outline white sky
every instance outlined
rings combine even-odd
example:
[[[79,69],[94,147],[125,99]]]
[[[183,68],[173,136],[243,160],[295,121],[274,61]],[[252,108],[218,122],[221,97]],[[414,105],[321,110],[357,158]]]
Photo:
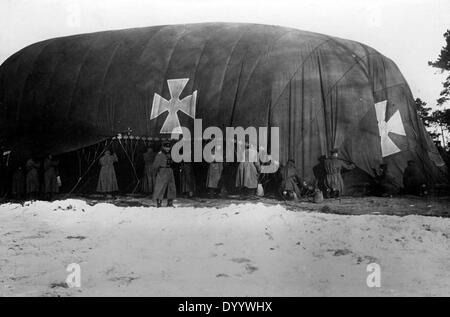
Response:
[[[0,0],[0,63],[16,51],[34,42],[54,37],[104,30],[167,24],[206,22],[247,22],[286,26],[340,37],[358,41],[373,47],[396,62],[409,83],[415,97],[419,97],[433,106],[442,88],[441,82],[446,77],[427,65],[427,61],[436,59],[444,43],[443,33],[450,28],[450,0],[276,0],[132,0]]]

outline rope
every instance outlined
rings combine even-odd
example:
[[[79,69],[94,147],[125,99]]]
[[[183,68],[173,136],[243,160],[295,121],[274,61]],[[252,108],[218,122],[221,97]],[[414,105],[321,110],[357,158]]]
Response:
[[[106,150],[107,149],[107,145],[108,139],[107,141],[106,139],[104,148],[98,156],[99,157],[95,157],[94,155],[94,159],[92,162],[88,167],[84,174],[79,178],[77,182],[73,187],[64,197],[64,199],[66,198],[73,193],[73,192],[87,174],[94,164],[101,156]],[[113,143],[112,142],[111,140],[109,144]]]
[[[122,143],[120,139],[118,141],[123,150],[124,151],[127,158],[128,159],[133,170],[134,175],[137,181],[137,183],[132,192],[132,194],[134,194],[140,182],[140,180],[138,176],[133,162],[127,152]]]

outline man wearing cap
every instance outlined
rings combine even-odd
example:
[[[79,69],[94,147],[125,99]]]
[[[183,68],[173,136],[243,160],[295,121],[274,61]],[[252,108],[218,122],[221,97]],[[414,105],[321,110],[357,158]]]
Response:
[[[156,174],[155,186],[153,194],[153,199],[155,199],[157,203],[157,207],[161,207],[163,199],[165,195],[167,199],[167,207],[173,207],[173,200],[176,196],[176,189],[175,180],[172,167],[173,163],[170,152],[171,146],[169,141],[165,141],[162,145],[162,149],[156,156],[153,165],[153,169]]]
[[[341,173],[342,169],[352,169],[356,166],[352,163],[348,163],[338,158],[338,149],[334,149],[330,151],[331,156],[325,159],[324,166],[326,174],[325,183],[330,198],[336,198],[343,194],[344,190],[344,184]]]

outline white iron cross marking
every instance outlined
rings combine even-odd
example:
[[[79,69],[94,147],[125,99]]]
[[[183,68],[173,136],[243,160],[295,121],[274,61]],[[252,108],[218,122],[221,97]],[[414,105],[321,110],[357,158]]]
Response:
[[[403,123],[401,117],[399,110],[394,113],[388,121],[385,121],[387,102],[387,100],[385,100],[375,104],[376,115],[378,123],[380,138],[381,136],[381,146],[382,158],[396,153],[401,151],[389,136],[390,132],[400,135],[406,136]]]
[[[180,79],[173,79],[167,80],[168,85],[171,97],[171,99],[167,100],[155,92],[154,95],[150,119],[156,118],[164,112],[168,111],[168,115],[159,133],[173,133],[182,134],[182,130],[180,124],[177,113],[180,110],[189,116],[195,118],[196,103],[197,91],[193,91],[192,95],[187,96],[181,100],[179,98],[184,88],[189,80],[189,78],[184,78]]]

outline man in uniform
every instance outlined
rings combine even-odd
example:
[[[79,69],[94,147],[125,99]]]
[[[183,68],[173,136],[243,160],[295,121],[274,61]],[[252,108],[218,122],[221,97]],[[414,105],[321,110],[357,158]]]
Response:
[[[221,153],[216,153],[215,147],[212,152],[213,157],[211,162],[209,164],[207,174],[206,186],[208,190],[208,196],[212,198],[217,196],[219,194],[220,188],[222,184],[221,183],[223,168],[222,156]]]
[[[37,199],[40,188],[39,174],[38,170],[40,167],[40,163],[36,161],[32,158],[30,158],[26,163],[26,190],[27,198],[30,199]]]
[[[344,184],[341,173],[342,169],[346,169],[348,170],[352,169],[356,166],[352,163],[348,163],[338,158],[338,149],[334,149],[330,151],[331,156],[325,159],[324,166],[326,174],[325,183],[330,198],[336,198],[344,193]]]
[[[102,193],[106,197],[110,195],[114,198],[115,193],[119,190],[118,186],[117,179],[114,167],[114,164],[118,162],[118,158],[116,154],[111,152],[110,150],[106,150],[104,154],[99,161],[99,165],[101,166],[98,180],[97,185],[97,192]]]
[[[260,171],[260,167],[258,159],[258,154],[256,150],[252,145],[251,147],[247,141],[245,144],[245,149],[243,152],[243,161],[239,163],[237,172],[236,177],[236,187],[240,189],[242,193],[246,196],[253,196],[256,194],[256,190],[258,186],[258,176]]]
[[[174,175],[172,167],[173,163],[171,156],[171,146],[169,141],[165,141],[162,145],[162,149],[156,156],[153,165],[153,169],[156,174],[155,185],[153,196],[157,203],[157,207],[161,207],[163,198],[166,196],[167,200],[167,207],[173,207],[173,200],[176,196],[176,188]]]

